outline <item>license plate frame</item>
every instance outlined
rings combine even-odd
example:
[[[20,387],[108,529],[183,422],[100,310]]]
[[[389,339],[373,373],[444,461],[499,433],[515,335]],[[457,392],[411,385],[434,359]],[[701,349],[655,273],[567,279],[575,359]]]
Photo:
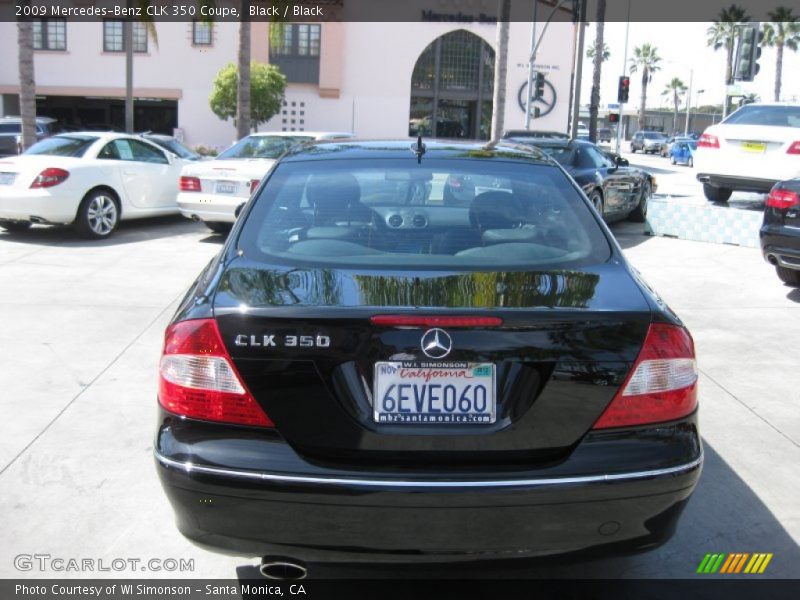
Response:
[[[220,180],[215,183],[215,193],[220,194],[235,194],[238,189],[238,183],[234,181],[224,180]]]
[[[766,143],[758,142],[752,142],[746,141],[741,143],[741,147],[745,152],[752,153],[766,153]]]
[[[16,179],[17,173],[13,172],[0,172],[0,185],[9,185],[9,186],[14,184]]]
[[[431,363],[419,361],[379,361],[374,364],[373,379],[373,423],[381,425],[491,425],[497,421],[496,364],[487,362],[475,363],[457,361],[453,362]],[[406,379],[410,388],[402,391],[395,389],[389,392],[393,404],[384,398],[390,386]],[[485,402],[485,408],[481,410],[470,410],[474,404],[477,409],[481,405],[482,395]],[[439,385],[440,389],[431,396],[431,385]],[[438,410],[416,410],[420,399],[424,408]],[[459,400],[463,395],[466,399],[459,408]],[[462,410],[467,404],[469,409]],[[478,388],[483,387],[482,394]]]

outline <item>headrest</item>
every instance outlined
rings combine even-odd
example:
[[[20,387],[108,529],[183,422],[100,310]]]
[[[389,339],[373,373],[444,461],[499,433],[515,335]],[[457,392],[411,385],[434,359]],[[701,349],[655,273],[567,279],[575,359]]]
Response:
[[[323,218],[334,217],[347,214],[349,209],[360,201],[360,187],[356,178],[350,173],[313,174],[306,186],[306,199],[314,207],[316,216]]]
[[[488,191],[477,195],[474,199],[469,210],[471,224],[482,230],[493,229],[510,229],[515,227],[525,220],[522,208],[515,195],[507,192],[497,191]]]

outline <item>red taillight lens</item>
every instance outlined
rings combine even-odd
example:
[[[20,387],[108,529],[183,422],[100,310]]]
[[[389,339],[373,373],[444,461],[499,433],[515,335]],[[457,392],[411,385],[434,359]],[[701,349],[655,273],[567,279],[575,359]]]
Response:
[[[168,411],[181,416],[202,420],[263,427],[273,427],[272,423],[247,389],[236,370],[223,343],[215,319],[200,319],[180,322],[170,326],[166,332],[164,349],[160,365],[159,390],[159,403]]]
[[[800,205],[800,197],[796,192],[785,189],[772,189],[766,201],[766,206],[783,210]]]
[[[697,372],[693,340],[684,327],[666,324],[655,323],[650,325],[644,344],[630,373],[609,405],[594,425],[595,429],[641,425],[676,420],[692,413],[697,405]]]
[[[255,191],[258,186],[260,182],[260,180],[255,179],[250,181],[250,194],[252,195]]]
[[[201,188],[200,179],[196,177],[188,176],[181,176],[179,182],[179,190],[183,192],[200,192]]]
[[[789,147],[787,151],[787,155],[788,154],[800,155],[800,141],[794,141]]]
[[[58,168],[46,168],[37,175],[30,187],[31,189],[38,188],[47,188],[55,186],[61,183],[67,179],[69,175],[68,171]]]
[[[720,148],[718,137],[713,135],[704,133],[700,137],[697,142],[697,147],[710,148]]]
[[[496,317],[447,316],[390,315],[374,315],[370,320],[372,324],[381,326],[398,327],[449,327],[453,328],[470,327],[493,327],[502,325],[503,319]]]

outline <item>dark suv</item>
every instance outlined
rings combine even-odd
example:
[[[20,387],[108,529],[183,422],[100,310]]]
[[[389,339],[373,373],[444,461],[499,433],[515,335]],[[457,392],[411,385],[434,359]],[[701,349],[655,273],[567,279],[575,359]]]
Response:
[[[21,140],[21,117],[2,117],[0,120],[0,156],[4,156],[20,154],[22,149]],[[38,141],[56,133],[55,128],[56,120],[48,117],[36,117],[36,136]]]

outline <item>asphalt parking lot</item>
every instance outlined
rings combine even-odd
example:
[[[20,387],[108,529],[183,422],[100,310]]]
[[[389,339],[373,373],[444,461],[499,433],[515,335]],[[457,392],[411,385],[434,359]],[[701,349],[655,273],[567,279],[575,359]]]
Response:
[[[0,234],[0,406],[5,414],[0,439],[0,482],[5,508],[0,514],[0,577],[141,576],[134,570],[107,573],[18,571],[14,559],[18,554],[44,554],[66,558],[194,559],[194,571],[181,573],[147,572],[148,577],[172,576],[230,578],[258,562],[253,557],[217,555],[184,540],[173,525],[172,512],[158,482],[152,456],[157,368],[163,331],[186,287],[219,249],[223,239],[199,225],[177,217],[124,224],[111,239],[98,243],[79,240],[67,229],[34,228],[22,234]],[[522,560],[503,565],[413,568],[415,576],[630,577],[690,578],[707,552],[774,552],[766,577],[797,577],[800,560],[800,371],[797,367],[797,333],[800,329],[800,290],[784,286],[756,249],[644,236],[643,225],[624,223],[612,227],[627,256],[687,324],[696,340],[700,372],[701,421],[706,461],[702,478],[673,540],[655,551],[634,556],[537,561]],[[680,188],[696,196],[699,187],[686,167],[670,167],[667,159],[634,156],[631,162],[657,167],[661,194]],[[405,568],[330,565],[311,568],[312,577],[392,576]]]

